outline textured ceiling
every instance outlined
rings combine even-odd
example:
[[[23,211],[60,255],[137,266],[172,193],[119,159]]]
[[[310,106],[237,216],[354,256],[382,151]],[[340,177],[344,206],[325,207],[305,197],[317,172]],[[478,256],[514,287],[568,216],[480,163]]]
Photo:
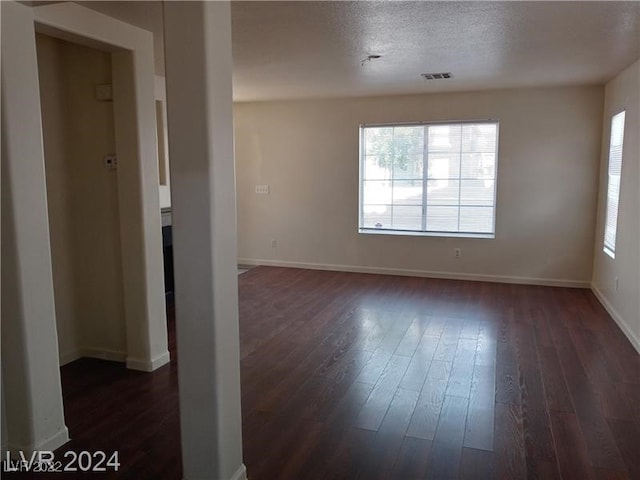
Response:
[[[376,95],[604,83],[640,57],[640,1],[564,2],[458,2],[348,1],[256,2],[234,1],[232,7],[234,74],[234,99],[238,101]],[[79,3],[154,32],[157,72],[162,75],[164,68],[161,2],[91,2]],[[427,72],[453,72],[454,79],[425,81],[419,74]],[[369,54],[380,54],[380,59],[361,63]]]
[[[234,96],[236,100],[266,100],[270,99],[418,93],[424,92],[604,83],[640,57],[640,2],[275,2],[232,2],[234,74]],[[453,72],[454,79],[425,81],[420,74],[426,72]],[[361,63],[370,54],[382,55],[380,59]]]

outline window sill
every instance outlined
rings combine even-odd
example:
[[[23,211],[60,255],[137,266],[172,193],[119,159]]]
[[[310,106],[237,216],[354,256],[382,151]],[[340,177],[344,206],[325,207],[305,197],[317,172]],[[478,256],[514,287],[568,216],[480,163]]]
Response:
[[[467,238],[495,239],[495,234],[452,232],[429,232],[407,231],[398,230],[378,229],[359,228],[358,233],[363,234],[381,235],[402,236],[437,237]]]

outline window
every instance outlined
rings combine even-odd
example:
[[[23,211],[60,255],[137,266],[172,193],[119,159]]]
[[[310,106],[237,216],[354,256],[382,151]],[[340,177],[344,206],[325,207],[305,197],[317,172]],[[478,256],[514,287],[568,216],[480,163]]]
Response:
[[[617,226],[619,198],[622,166],[625,114],[625,110],[612,117],[611,124],[608,175],[607,197],[606,216],[604,238],[604,252],[612,258],[615,258],[615,249]]]
[[[481,237],[493,238],[495,233],[495,208],[498,132],[498,123],[490,121],[459,123],[407,124],[362,126],[360,132],[361,137],[360,158],[360,208],[359,231],[363,233],[394,233]]]

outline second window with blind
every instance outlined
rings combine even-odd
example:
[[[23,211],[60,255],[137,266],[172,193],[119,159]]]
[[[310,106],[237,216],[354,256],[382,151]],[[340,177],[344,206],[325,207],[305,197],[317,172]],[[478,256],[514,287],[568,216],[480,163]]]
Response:
[[[622,168],[625,116],[625,111],[622,111],[612,117],[611,122],[608,172],[606,213],[603,251],[612,258],[615,258],[619,200]]]
[[[479,122],[365,125],[360,128],[360,205],[359,232],[364,233],[377,233],[460,236],[493,238],[495,233],[496,186],[498,139],[498,123],[494,121],[477,121]]]

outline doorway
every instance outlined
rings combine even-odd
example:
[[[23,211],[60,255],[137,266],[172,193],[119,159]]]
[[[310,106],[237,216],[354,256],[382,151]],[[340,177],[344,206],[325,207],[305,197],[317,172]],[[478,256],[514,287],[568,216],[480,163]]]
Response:
[[[61,366],[84,356],[125,362],[127,349],[119,210],[117,166],[112,95],[111,57],[109,53],[42,34],[36,34],[41,105],[54,291],[60,362]]]
[[[126,361],[127,368],[144,371],[152,371],[169,362],[164,292],[159,193],[159,173],[155,130],[156,118],[154,93],[153,40],[151,33],[118,21],[72,3],[42,5],[33,9],[36,33],[54,36],[64,59],[71,58],[70,71],[77,70],[76,86],[65,85],[61,89],[67,97],[59,111],[74,103],[81,87],[84,92],[78,110],[88,109],[85,118],[80,117],[76,128],[90,138],[97,133],[86,127],[95,116],[102,131],[99,142],[84,146],[77,155],[83,157],[90,152],[92,159],[82,158],[83,167],[92,168],[91,177],[102,186],[102,212],[92,212],[90,206],[83,205],[84,215],[96,229],[83,228],[89,245],[81,262],[93,262],[99,265],[102,260],[92,250],[92,242],[107,244],[109,266],[112,291],[102,291],[99,286],[94,288],[92,301],[102,304],[108,301],[107,311],[124,319],[124,330],[101,325],[94,331],[79,331],[92,342],[80,347],[82,355]],[[71,127],[72,134],[63,137],[72,151],[80,141]],[[84,190],[98,188],[75,177],[75,183],[83,185]],[[92,279],[100,275],[100,267],[92,272]],[[83,280],[74,282],[81,287],[85,286]],[[74,169],[70,175],[81,177]]]
[[[110,57],[113,92],[113,129],[118,162],[116,188],[119,207],[109,210],[117,214],[121,262],[114,261],[116,271],[121,268],[121,299],[125,329],[120,325],[120,342],[126,344],[126,349],[110,351],[102,345],[101,352],[118,353],[129,369],[152,371],[169,362],[162,276],[162,252],[154,121],[153,74],[153,45],[150,33],[67,2],[31,7],[9,1],[2,9],[3,31],[3,240],[11,240],[12,251],[3,250],[3,288],[3,320],[3,337],[13,340],[3,342],[2,365],[12,365],[11,373],[2,376],[8,423],[6,446],[14,451],[53,450],[68,439],[60,395],[59,360],[55,312],[54,289],[45,165],[35,32],[98,49]],[[89,247],[64,275],[56,276],[56,282],[72,284],[66,306],[71,310],[77,307],[75,295],[91,297],[84,280],[76,281],[77,264],[99,262],[98,254]],[[75,349],[83,334],[70,323],[67,330],[71,339],[64,351],[71,357],[91,353],[92,344]],[[79,141],[76,137],[65,133],[54,137],[62,150]],[[64,109],[66,102],[56,95],[53,99],[63,106],[61,118],[70,115]],[[65,227],[55,234],[68,235],[75,227]],[[74,249],[78,243],[63,242],[67,249]],[[65,182],[78,172],[71,168],[71,177],[62,176]],[[63,198],[58,203],[64,205],[71,200]],[[52,212],[52,221],[60,220]]]

